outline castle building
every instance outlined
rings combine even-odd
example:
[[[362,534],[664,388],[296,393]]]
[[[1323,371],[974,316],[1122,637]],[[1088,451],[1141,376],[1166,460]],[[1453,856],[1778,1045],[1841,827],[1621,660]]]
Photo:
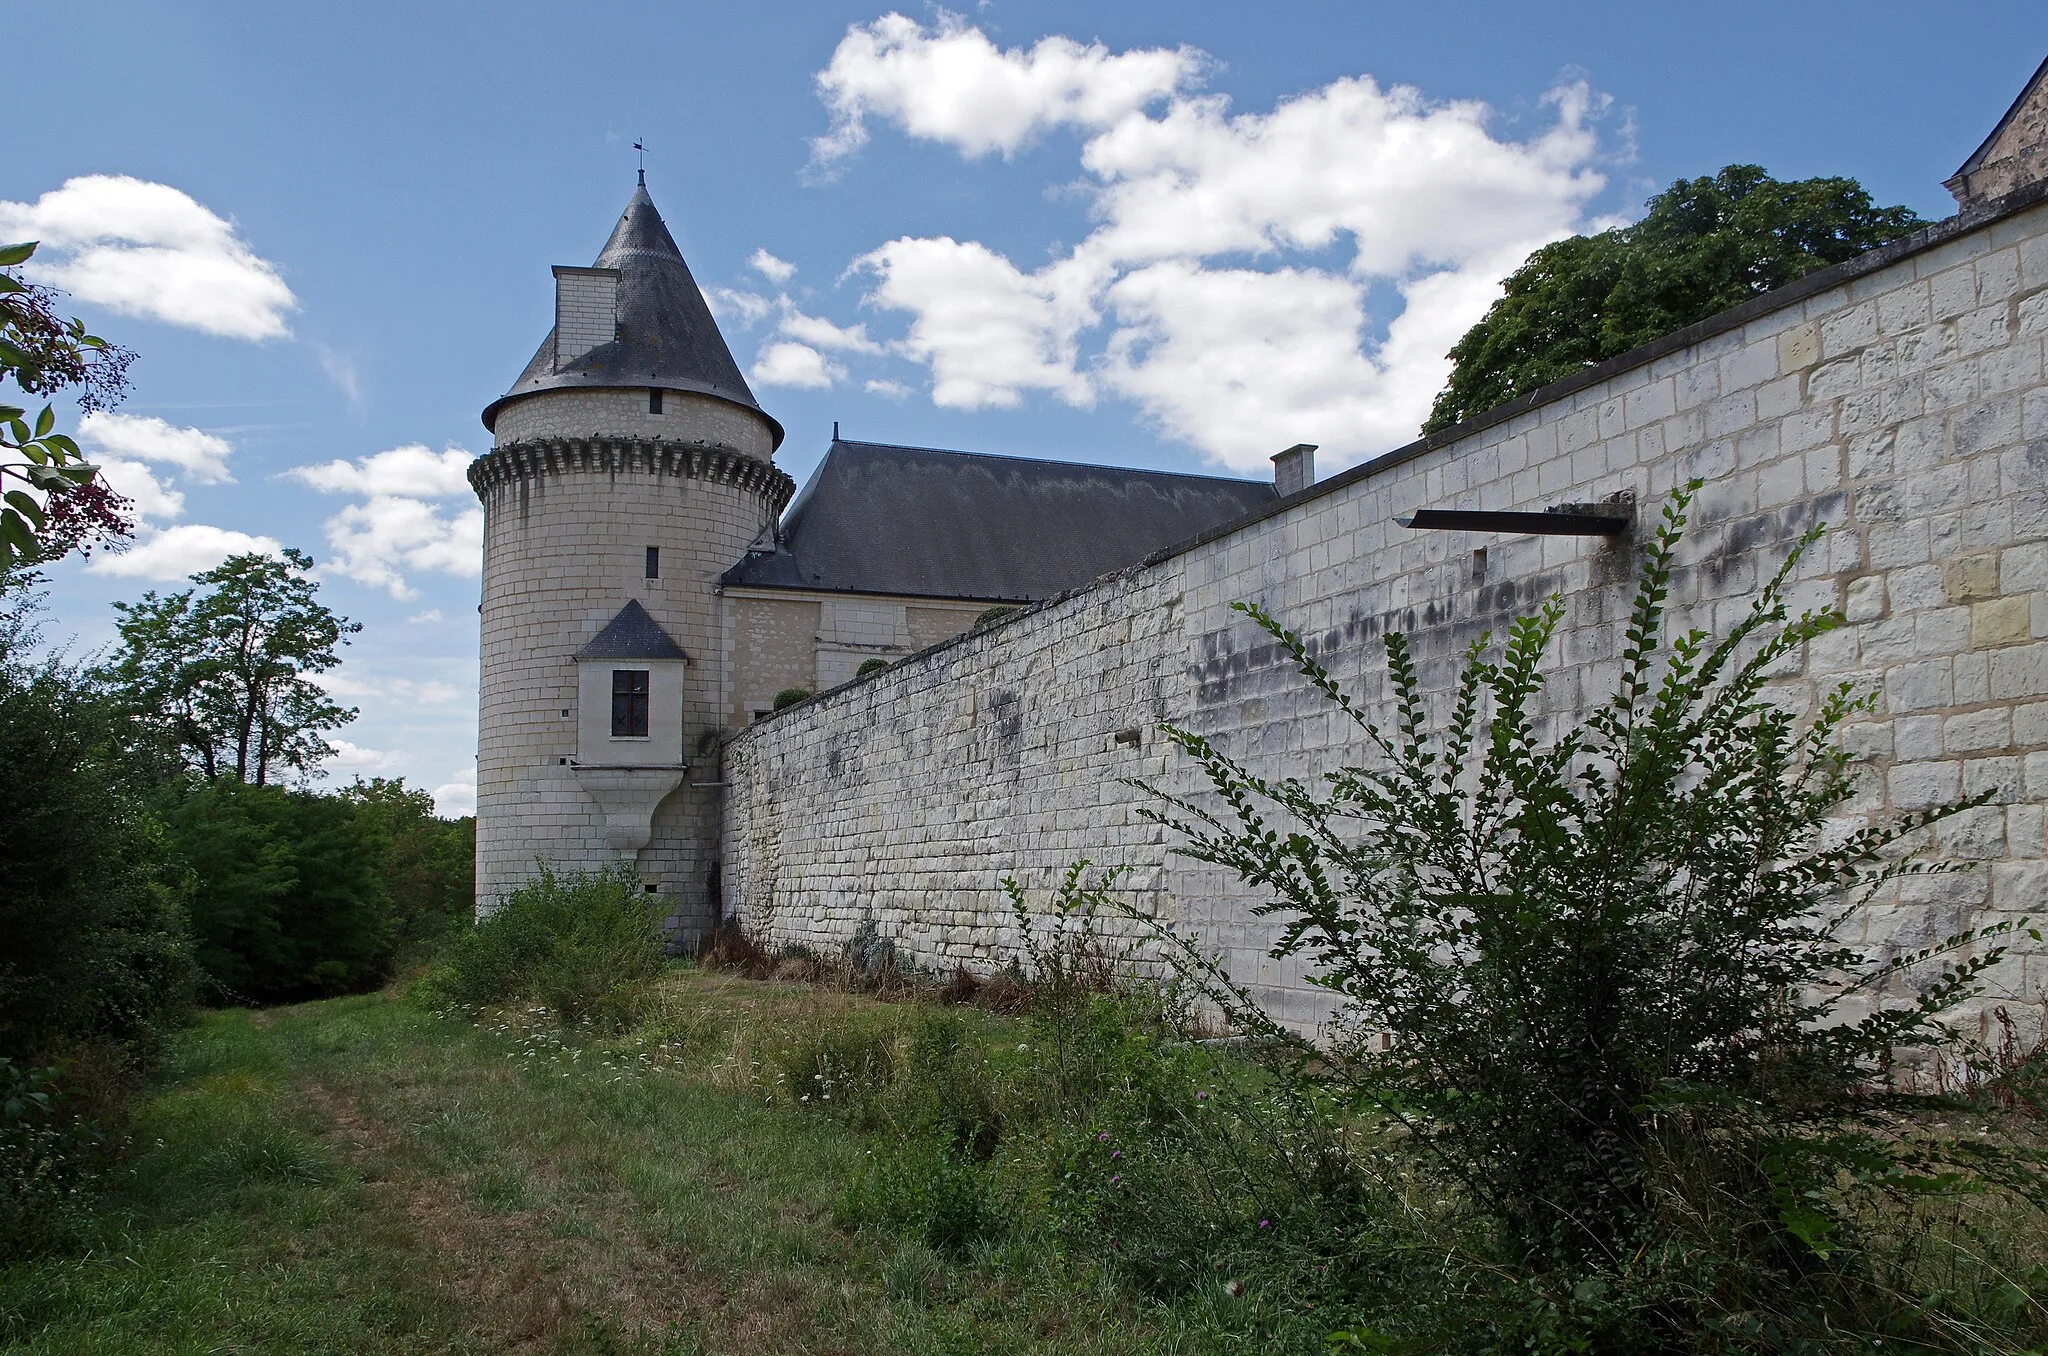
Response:
[[[1145,788],[1230,813],[1159,723],[1206,738],[1270,783],[1315,776],[1377,756],[1235,605],[1254,600],[1284,620],[1382,730],[1398,722],[1380,642],[1401,632],[1431,711],[1454,701],[1463,655],[1554,596],[1565,609],[1542,697],[1544,718],[1579,718],[1614,691],[1644,533],[1681,486],[1701,485],[1668,585],[1671,626],[1727,632],[1812,526],[1827,526],[1787,587],[1791,610],[1834,608],[1841,623],[1773,671],[1772,698],[1812,711],[1844,684],[1869,698],[1843,735],[1859,779],[1839,832],[1977,797],[1928,836],[1930,857],[1967,868],[1902,878],[1857,912],[1841,939],[1878,957],[1904,955],[1966,930],[2038,917],[2048,902],[2048,68],[2046,64],[1950,182],[1959,213],[1322,480],[1305,445],[1277,455],[1273,485],[835,440],[802,496],[773,460],[783,432],[752,397],[643,185],[592,269],[558,268],[556,326],[518,382],[484,413],[497,442],[470,472],[486,510],[478,835],[479,908],[487,909],[543,861],[567,869],[629,862],[686,942],[719,916],[737,919],[764,944],[831,949],[865,929],[890,937],[902,959],[937,970],[1000,965],[1019,949],[1003,877],[1041,892],[1077,860],[1119,869],[1125,900],[1192,937],[1282,1020],[1314,1030],[1334,1001],[1298,957],[1275,957],[1266,897],[1218,867],[1175,854]],[[1998,1002],[2048,993],[2048,951],[2020,941],[1994,981]],[[815,697],[774,710],[788,687]]]
[[[542,863],[566,871],[630,864],[647,892],[664,896],[678,941],[686,944],[719,914],[719,748],[724,734],[769,713],[782,691],[822,692],[852,679],[869,660],[891,660],[969,630],[991,607],[1035,603],[1272,503],[1281,490],[1266,483],[840,440],[785,517],[795,485],[773,462],[784,430],[754,399],[643,179],[592,267],[556,266],[555,325],[511,388],[482,412],[494,446],[468,472],[485,512],[478,772],[477,904],[484,913]],[[1281,489],[1298,489],[1312,476],[1312,449],[1299,446],[1275,458]]]

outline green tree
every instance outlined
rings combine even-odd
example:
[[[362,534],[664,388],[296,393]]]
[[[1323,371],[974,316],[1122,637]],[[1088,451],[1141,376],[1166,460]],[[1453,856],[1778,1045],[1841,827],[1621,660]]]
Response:
[[[1866,191],[1852,178],[1818,178],[1782,183],[1754,165],[1730,165],[1711,178],[1681,180],[1648,202],[1645,218],[1629,226],[1556,242],[1538,250],[1504,282],[1504,294],[1450,352],[1454,370],[1422,428],[1428,434],[1485,412],[1520,396],[1905,234],[1924,224],[1908,207],[1875,207]]]
[[[171,848],[192,874],[191,922],[198,960],[221,998],[236,1002],[293,1000],[369,987],[385,977],[392,950],[391,918],[377,877],[380,844],[374,824],[361,817],[347,797],[289,790],[223,777],[166,800],[162,815]]]
[[[19,582],[18,567],[52,561],[71,551],[130,534],[129,503],[109,490],[69,436],[57,431],[54,408],[47,404],[31,419],[26,409],[0,400],[0,587]],[[86,332],[81,320],[61,318],[55,309],[56,291],[27,283],[6,270],[28,261],[38,246],[33,242],[0,247],[0,387],[9,379],[26,395],[41,396],[76,387],[78,404],[87,411],[112,407],[124,393],[132,353]]]
[[[360,779],[340,793],[378,843],[378,880],[389,910],[395,943],[402,947],[435,940],[474,915],[475,818],[439,819],[430,792],[406,786],[402,779],[373,778],[366,781]]]
[[[193,974],[182,909],[184,883],[143,803],[148,777],[123,755],[121,713],[86,677],[51,659],[35,660],[24,594],[16,594],[0,625],[0,813],[0,1056],[33,1062],[93,1053],[104,1075],[147,1058],[190,1003]]]
[[[288,548],[282,560],[254,554],[235,556],[191,579],[196,588],[162,597],[151,591],[135,604],[115,604],[121,643],[108,674],[141,720],[209,782],[226,777],[263,786],[283,768],[304,772],[332,751],[322,735],[353,720],[357,711],[337,704],[310,678],[339,664],[338,647],[361,628],[317,602],[309,556]]]

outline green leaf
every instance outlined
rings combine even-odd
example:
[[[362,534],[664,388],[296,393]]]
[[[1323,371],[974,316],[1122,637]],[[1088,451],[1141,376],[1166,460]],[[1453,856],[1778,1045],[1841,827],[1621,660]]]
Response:
[[[31,365],[31,355],[11,341],[0,336],[0,370],[22,368]]]
[[[12,294],[27,291],[27,285],[14,278],[10,275],[0,274],[0,294]]]
[[[25,492],[20,490],[7,491],[4,500],[39,530],[46,521],[44,508]]]
[[[53,407],[47,404],[37,417],[35,428],[35,437],[40,439],[51,433],[55,426],[55,419]]]
[[[34,254],[38,246],[38,240],[0,247],[0,267],[12,266],[24,262]]]

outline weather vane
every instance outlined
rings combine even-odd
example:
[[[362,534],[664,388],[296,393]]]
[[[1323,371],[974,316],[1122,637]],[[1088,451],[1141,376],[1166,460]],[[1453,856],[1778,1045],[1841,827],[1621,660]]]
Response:
[[[644,137],[635,141],[632,145],[638,156],[638,168],[639,182],[644,186],[644,175],[645,169],[644,162],[645,148]]]

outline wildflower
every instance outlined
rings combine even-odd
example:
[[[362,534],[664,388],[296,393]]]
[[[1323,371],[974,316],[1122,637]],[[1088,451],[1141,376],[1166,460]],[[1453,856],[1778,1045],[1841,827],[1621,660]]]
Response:
[[[1233,1278],[1226,1282],[1225,1291],[1231,1298],[1241,1298],[1245,1292],[1245,1282],[1241,1279]]]
[[[1120,1158],[1121,1154],[1121,1149],[1117,1150],[1113,1150],[1111,1155],[1112,1159]]]
[[[1258,1229],[1265,1229],[1269,1227],[1270,1221],[1267,1219],[1262,1218],[1258,1223]]]

